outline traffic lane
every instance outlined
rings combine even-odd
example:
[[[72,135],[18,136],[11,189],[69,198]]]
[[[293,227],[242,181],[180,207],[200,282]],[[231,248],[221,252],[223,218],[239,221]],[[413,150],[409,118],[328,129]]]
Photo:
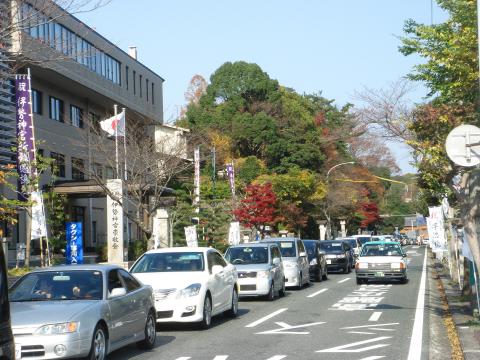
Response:
[[[333,287],[338,286],[337,282],[346,278],[351,278],[351,274],[347,275],[329,274],[329,279],[325,281],[312,283],[310,287],[305,287],[301,290],[287,290],[286,296],[271,302],[256,298],[241,298],[239,305],[239,317],[235,319],[226,318],[221,315],[213,318],[211,329],[204,331],[198,330],[196,324],[167,324],[163,323],[158,326],[156,349],[147,353],[137,350],[135,346],[126,347],[111,354],[109,359],[146,359],[157,358],[161,352],[161,359],[175,359],[183,357],[192,357],[192,359],[212,359],[216,356],[229,354],[234,358],[243,359],[247,356],[243,348],[250,345],[253,332],[251,328],[247,328],[248,325],[273,313],[284,311],[299,299],[305,297],[327,288],[331,283]],[[266,343],[262,350],[266,355],[275,352],[275,346]],[[249,355],[255,360],[260,353],[258,349],[253,349]],[[342,287],[338,288],[340,294],[346,294],[348,290],[341,291]],[[241,350],[240,357],[236,351]],[[332,299],[339,294],[333,295]]]

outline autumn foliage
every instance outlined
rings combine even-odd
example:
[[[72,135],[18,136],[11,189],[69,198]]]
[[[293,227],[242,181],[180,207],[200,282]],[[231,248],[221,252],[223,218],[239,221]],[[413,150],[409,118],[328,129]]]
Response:
[[[262,225],[271,224],[274,220],[274,216],[276,209],[276,205],[277,201],[276,196],[272,189],[272,185],[269,183],[264,184],[252,184],[247,186],[245,190],[245,198],[241,200],[239,207],[235,210],[233,212],[238,221],[247,227],[251,228],[260,229]]]
[[[361,228],[367,228],[370,226],[369,225],[377,223],[380,219],[378,208],[377,204],[373,202],[369,202],[361,204],[360,209],[360,214],[361,214],[363,218],[360,224]]]

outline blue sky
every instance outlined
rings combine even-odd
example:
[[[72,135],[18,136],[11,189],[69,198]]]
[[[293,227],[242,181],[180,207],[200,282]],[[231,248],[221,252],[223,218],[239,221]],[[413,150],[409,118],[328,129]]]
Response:
[[[138,46],[138,59],[165,79],[164,96],[165,121],[173,120],[184,102],[184,93],[192,76],[198,73],[208,79],[213,72],[226,61],[242,60],[256,63],[273,78],[300,93],[322,92],[324,97],[335,100],[338,106],[355,101],[353,94],[364,87],[381,88],[407,74],[420,59],[416,57],[405,57],[397,51],[405,19],[412,18],[418,22],[431,24],[431,0],[236,0],[173,0],[113,0],[108,5],[93,12],[77,15],[85,22],[122,49],[127,50],[129,46]],[[399,165],[405,171],[414,171],[408,164],[410,157],[406,149],[396,144],[391,146]],[[426,92],[420,85],[412,95],[414,101],[420,102]],[[434,3],[433,12],[433,22],[444,21],[444,16]]]

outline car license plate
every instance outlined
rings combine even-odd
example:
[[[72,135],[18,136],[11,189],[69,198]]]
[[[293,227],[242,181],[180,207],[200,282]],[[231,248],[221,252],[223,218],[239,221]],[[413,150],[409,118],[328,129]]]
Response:
[[[21,345],[17,344],[15,344],[15,360],[17,360],[21,359]]]
[[[331,260],[326,260],[327,265],[328,264],[331,264]]]
[[[384,275],[385,277],[384,272],[376,272],[376,276],[379,277],[384,277]]]

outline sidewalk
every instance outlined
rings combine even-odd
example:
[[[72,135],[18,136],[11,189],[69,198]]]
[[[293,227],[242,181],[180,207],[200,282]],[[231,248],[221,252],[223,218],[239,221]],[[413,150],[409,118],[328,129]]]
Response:
[[[451,315],[455,324],[463,353],[466,360],[480,359],[480,325],[475,325],[475,320],[472,314],[471,305],[469,301],[463,301],[461,291],[452,283],[448,273],[443,267],[441,263],[437,260],[433,259],[432,264],[435,270],[436,270],[445,290],[445,293]]]

